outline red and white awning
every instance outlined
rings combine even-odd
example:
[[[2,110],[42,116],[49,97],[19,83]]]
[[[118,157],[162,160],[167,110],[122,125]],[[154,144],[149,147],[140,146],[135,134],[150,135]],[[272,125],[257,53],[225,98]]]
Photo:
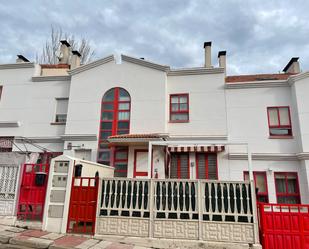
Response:
[[[198,145],[196,146],[168,146],[168,150],[171,152],[221,152],[225,150],[225,146],[223,145],[210,145],[212,146],[206,145]]]

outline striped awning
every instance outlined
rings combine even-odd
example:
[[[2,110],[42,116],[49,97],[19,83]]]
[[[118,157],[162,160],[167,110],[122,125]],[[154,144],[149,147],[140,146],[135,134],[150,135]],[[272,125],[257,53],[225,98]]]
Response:
[[[171,152],[221,152],[225,150],[225,146],[223,145],[210,145],[212,146],[206,145],[199,145],[195,146],[189,145],[191,146],[168,146],[168,150]]]

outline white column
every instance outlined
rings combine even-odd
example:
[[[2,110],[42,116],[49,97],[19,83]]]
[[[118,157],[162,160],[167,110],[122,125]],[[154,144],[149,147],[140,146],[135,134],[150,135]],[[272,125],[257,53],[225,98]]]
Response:
[[[151,173],[152,167],[152,142],[149,142],[148,149],[148,178],[151,178],[151,175],[152,171]]]

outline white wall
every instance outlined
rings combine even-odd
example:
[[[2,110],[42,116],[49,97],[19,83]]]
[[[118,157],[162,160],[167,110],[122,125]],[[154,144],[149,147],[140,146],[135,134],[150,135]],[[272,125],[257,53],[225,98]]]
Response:
[[[294,153],[299,152],[299,145],[296,137],[289,139],[270,139],[267,114],[267,107],[276,106],[290,106],[293,135],[298,134],[298,121],[295,115],[297,111],[291,100],[291,92],[289,87],[278,87],[274,88],[257,88],[235,89],[230,89],[226,90],[228,127],[229,139],[234,142],[239,141],[244,141],[249,142],[253,153]]]
[[[225,104],[224,81],[224,73],[219,73],[215,74],[190,75],[184,76],[168,76],[167,91],[167,97],[168,101],[166,103],[167,112],[168,132],[173,135],[227,135],[226,110]],[[189,95],[189,123],[173,123],[169,122],[169,94],[188,93]]]
[[[0,70],[0,85],[3,85],[3,89],[0,104],[0,121],[20,121],[20,127],[0,127],[0,136],[12,136],[35,137],[58,137],[64,134],[65,126],[63,125],[51,125],[51,122],[55,122],[56,98],[59,97],[69,97],[70,83],[69,81],[56,81],[34,82],[31,80],[35,70],[34,68],[21,68],[19,69],[5,69]],[[52,144],[50,148],[48,144],[44,144],[50,150],[62,151],[64,145],[59,146]]]

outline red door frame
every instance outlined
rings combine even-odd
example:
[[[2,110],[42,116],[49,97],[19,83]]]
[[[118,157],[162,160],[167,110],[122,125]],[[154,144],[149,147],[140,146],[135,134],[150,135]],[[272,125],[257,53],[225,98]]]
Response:
[[[133,177],[136,178],[136,176],[143,176],[147,177],[148,175],[148,170],[147,172],[145,171],[136,171],[136,167],[137,159],[136,161],[137,153],[142,152],[148,152],[148,149],[135,149],[134,152],[134,164]],[[153,176],[153,154],[152,152],[151,167],[151,179]]]
[[[49,173],[50,164],[23,164],[22,168],[22,172],[21,183],[19,190],[18,206],[17,211],[17,218],[21,219],[38,220],[42,221],[44,210],[45,204],[45,200],[47,188]],[[46,173],[44,185],[38,186],[35,184],[37,172],[42,172]],[[31,171],[27,171],[27,168],[31,168]],[[39,170],[34,170],[36,166]]]
[[[67,233],[75,233],[94,234],[95,230],[96,216],[98,193],[99,177],[73,177],[72,180],[70,202],[69,207],[69,211],[67,225]],[[91,231],[87,231],[87,223],[91,223],[92,223],[91,227]],[[70,229],[70,222],[72,221],[76,223]],[[75,185],[75,180],[79,180],[79,185]],[[85,179],[87,182],[86,186],[82,186]],[[79,217],[80,214],[87,215],[87,217]],[[79,223],[83,224],[80,228],[78,225]],[[95,186],[91,186],[91,182],[93,182]],[[81,199],[85,196],[85,200]],[[88,214],[90,217],[89,219]],[[87,192],[87,194],[84,193]],[[84,211],[84,213],[81,212]]]

